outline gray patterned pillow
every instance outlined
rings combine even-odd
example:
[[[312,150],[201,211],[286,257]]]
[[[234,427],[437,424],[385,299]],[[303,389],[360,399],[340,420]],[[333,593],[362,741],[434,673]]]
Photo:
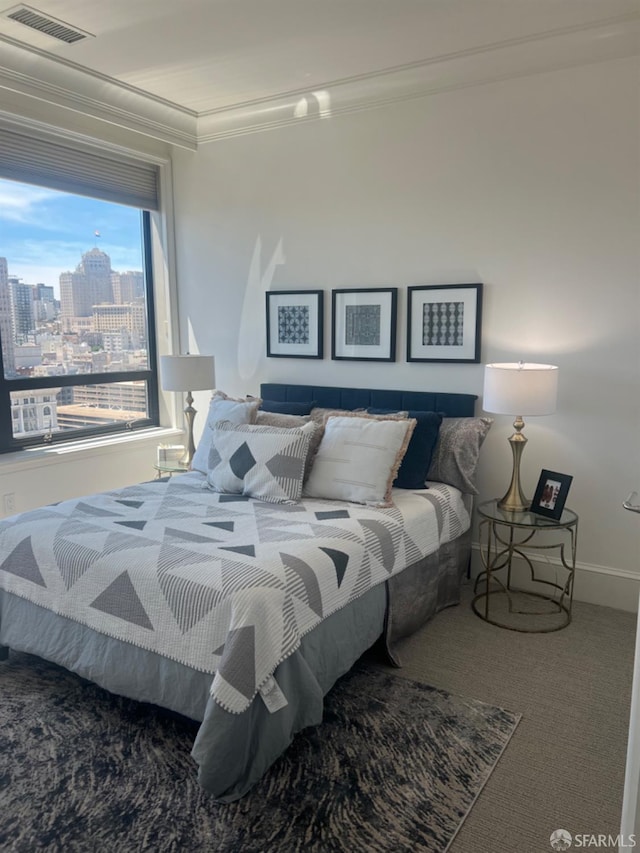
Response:
[[[310,473],[319,446],[324,432],[324,423],[322,419],[316,420],[311,419],[310,416],[300,416],[267,412],[258,409],[256,416],[256,424],[263,425],[286,428],[298,428],[303,426],[311,421],[316,424],[317,429],[310,439],[309,447],[304,476],[305,481]]]
[[[222,420],[211,427],[212,438],[207,477],[207,486],[215,492],[242,494],[269,502],[294,502],[300,500],[305,466],[311,437],[318,427],[310,422],[302,427],[291,429],[249,424],[235,424]]]
[[[458,488],[462,493],[477,495],[478,490],[475,484],[475,475],[480,449],[494,420],[486,417],[469,417],[465,418],[444,418],[441,425],[438,438],[426,480],[441,482]]]
[[[237,424],[255,422],[257,412],[262,400],[258,398],[234,398],[221,391],[216,390],[211,399],[207,416],[207,421],[193,458],[191,468],[206,474],[209,466],[208,459],[211,446],[211,435],[210,428],[218,421],[226,420]]]

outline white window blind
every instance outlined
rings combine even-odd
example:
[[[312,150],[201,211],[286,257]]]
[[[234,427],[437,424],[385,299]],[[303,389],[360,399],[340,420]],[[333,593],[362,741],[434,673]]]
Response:
[[[155,164],[105,152],[96,152],[82,146],[0,126],[0,177],[12,179],[148,210],[159,210],[158,168]]]

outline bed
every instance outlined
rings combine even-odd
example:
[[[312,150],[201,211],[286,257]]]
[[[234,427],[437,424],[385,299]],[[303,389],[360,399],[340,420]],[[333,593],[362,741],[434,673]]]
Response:
[[[242,797],[285,750],[299,730],[322,722],[323,697],[365,651],[381,640],[391,660],[399,666],[396,644],[443,608],[456,603],[469,560],[473,468],[490,420],[474,417],[475,395],[393,391],[263,383],[258,401],[282,412],[325,410],[321,420],[350,427],[366,418],[386,423],[409,418],[413,412],[438,412],[443,418],[429,472],[442,478],[427,480],[423,488],[393,488],[389,505],[340,500],[305,493],[301,500],[270,501],[235,491],[212,489],[210,471],[199,470],[48,506],[0,521],[0,650],[5,657],[10,649],[34,654],[63,666],[115,693],[160,706],[201,723],[192,750],[201,786],[222,803]],[[450,454],[467,455],[460,488],[442,481],[457,479],[447,474]],[[225,442],[247,427],[230,427],[227,420],[213,424]],[[305,471],[309,491],[315,467]]]

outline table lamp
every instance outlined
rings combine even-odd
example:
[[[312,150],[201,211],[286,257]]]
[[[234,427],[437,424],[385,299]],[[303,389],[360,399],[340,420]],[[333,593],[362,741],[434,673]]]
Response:
[[[189,469],[195,452],[193,433],[193,426],[196,410],[192,405],[193,401],[192,391],[212,389],[215,387],[215,366],[214,357],[210,355],[195,355],[188,354],[173,356],[160,356],[160,365],[161,385],[164,391],[187,392],[184,412],[187,425],[187,440],[185,453],[179,461],[179,465]]]
[[[558,367],[553,365],[519,362],[515,363],[498,363],[485,365],[483,400],[483,409],[489,413],[515,415],[514,427],[515,432],[509,439],[513,456],[513,470],[510,485],[505,495],[497,504],[501,509],[514,512],[522,512],[529,509],[531,502],[525,498],[520,485],[520,461],[527,439],[522,433],[524,425],[523,416],[538,416],[554,413],[556,405],[558,378]]]

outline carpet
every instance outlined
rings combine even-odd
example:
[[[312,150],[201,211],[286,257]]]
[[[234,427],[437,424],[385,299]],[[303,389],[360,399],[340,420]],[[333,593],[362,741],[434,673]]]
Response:
[[[155,707],[114,696],[60,668],[28,655],[12,653],[0,666],[0,849],[6,853],[49,851],[69,853],[153,853],[292,853],[296,851],[367,853],[374,851],[446,851],[518,725],[518,715],[477,701],[464,699],[362,663],[338,682],[327,698],[323,726],[305,730],[249,794],[232,804],[217,804],[198,785],[190,749],[198,725]]]

